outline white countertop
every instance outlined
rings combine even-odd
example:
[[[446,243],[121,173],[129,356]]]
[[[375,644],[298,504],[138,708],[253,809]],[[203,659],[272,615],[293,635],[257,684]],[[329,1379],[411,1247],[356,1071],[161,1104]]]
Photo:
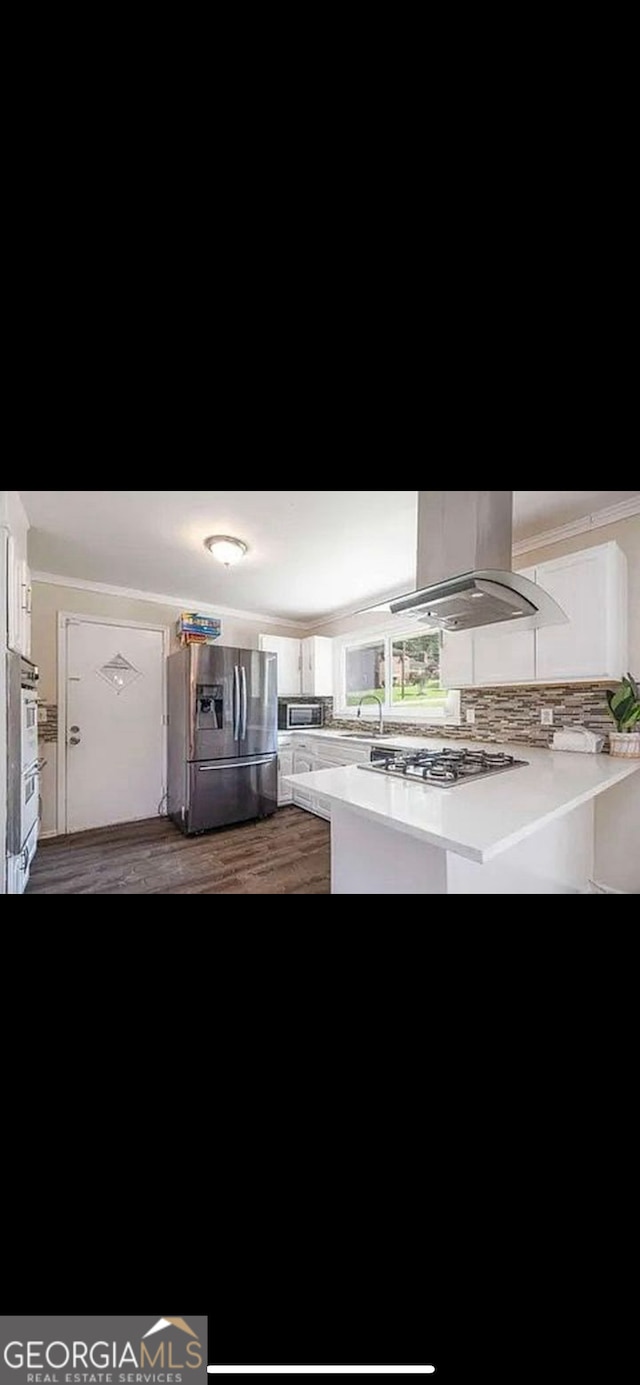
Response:
[[[545,750],[523,745],[493,745],[484,747],[493,751],[504,750],[529,764],[474,782],[469,782],[446,789],[364,771],[357,766],[330,769],[288,777],[288,781],[314,792],[353,811],[476,862],[485,863],[540,829],[640,770],[640,761],[608,756]],[[440,749],[447,743],[442,738],[388,737],[388,744]],[[468,745],[481,750],[484,743],[470,740]]]
[[[312,728],[278,732],[278,742],[293,738],[302,740],[311,739],[326,739],[339,740],[366,745],[375,744],[419,748],[436,743],[433,739],[429,740],[423,736],[385,735],[381,737],[368,733],[348,732],[344,730],[337,730]],[[437,743],[441,747],[447,743],[445,738],[440,738]]]

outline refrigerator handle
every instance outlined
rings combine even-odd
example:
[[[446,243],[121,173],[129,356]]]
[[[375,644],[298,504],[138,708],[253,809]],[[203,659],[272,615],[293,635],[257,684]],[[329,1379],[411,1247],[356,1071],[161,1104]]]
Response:
[[[245,759],[240,757],[234,760],[226,760],[214,763],[198,765],[198,773],[202,773],[217,772],[232,769],[244,769],[250,767],[266,765],[272,763],[276,758],[275,754],[268,754],[257,757],[254,757]]]
[[[243,664],[241,669],[242,685],[242,722],[241,739],[245,739],[247,735],[247,718],[248,710],[247,687],[246,669]]]
[[[240,699],[239,676],[239,669],[236,665],[234,668],[234,739],[239,739],[240,729]]]

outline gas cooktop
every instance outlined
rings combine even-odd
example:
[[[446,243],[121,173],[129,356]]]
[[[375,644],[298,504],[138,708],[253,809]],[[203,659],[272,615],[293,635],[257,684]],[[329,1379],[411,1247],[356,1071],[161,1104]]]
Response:
[[[491,752],[464,748],[416,751],[395,750],[389,747],[372,747],[370,762],[358,765],[359,769],[398,777],[435,786],[448,788],[509,770],[525,766],[529,763],[500,752]]]

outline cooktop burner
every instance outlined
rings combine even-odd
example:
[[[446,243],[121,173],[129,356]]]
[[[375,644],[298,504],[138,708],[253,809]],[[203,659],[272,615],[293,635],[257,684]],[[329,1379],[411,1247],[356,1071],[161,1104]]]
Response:
[[[390,747],[377,747],[373,746],[370,761],[357,767],[367,771],[397,776],[441,787],[450,787],[511,769],[526,766],[528,762],[519,760],[505,753],[444,747],[439,751],[427,750],[407,751]]]

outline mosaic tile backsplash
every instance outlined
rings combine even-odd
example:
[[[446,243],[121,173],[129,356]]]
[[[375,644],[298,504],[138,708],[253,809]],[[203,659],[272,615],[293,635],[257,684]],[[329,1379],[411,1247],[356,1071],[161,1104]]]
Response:
[[[46,720],[38,723],[38,739],[47,743],[55,743],[58,739],[58,709],[56,705],[48,704],[39,699],[39,713],[43,710],[46,712]]]
[[[567,726],[582,726],[601,734],[607,734],[615,728],[608,711],[605,692],[616,684],[578,684],[466,689],[461,690],[461,725],[443,728],[422,723],[395,722],[385,717],[385,732],[392,735],[422,735],[446,740],[483,741],[492,743],[519,742],[545,748],[550,746],[555,730]],[[541,726],[540,713],[543,708],[553,708],[554,722],[552,727]],[[353,721],[333,719],[325,723],[332,728],[353,729]],[[466,711],[471,708],[475,710],[475,725],[466,725]]]
[[[607,735],[614,727],[608,712],[605,694],[607,688],[616,684],[578,684],[467,689],[461,691],[462,725],[446,728],[427,726],[423,723],[394,722],[385,718],[385,733],[392,735],[410,735],[440,738],[450,741],[520,742],[545,748],[550,746],[555,730],[564,726],[582,725],[598,733]],[[58,740],[57,707],[46,703],[47,721],[38,727],[39,739],[53,743]],[[312,698],[324,705],[324,725],[329,729],[354,730],[354,721],[334,718],[332,698]],[[540,723],[540,709],[552,707],[554,712],[553,727],[543,727]],[[466,725],[466,710],[475,709],[476,719],[473,726]],[[282,699],[291,702],[307,702],[312,699],[302,697]],[[370,714],[362,720],[364,725],[375,720]]]

